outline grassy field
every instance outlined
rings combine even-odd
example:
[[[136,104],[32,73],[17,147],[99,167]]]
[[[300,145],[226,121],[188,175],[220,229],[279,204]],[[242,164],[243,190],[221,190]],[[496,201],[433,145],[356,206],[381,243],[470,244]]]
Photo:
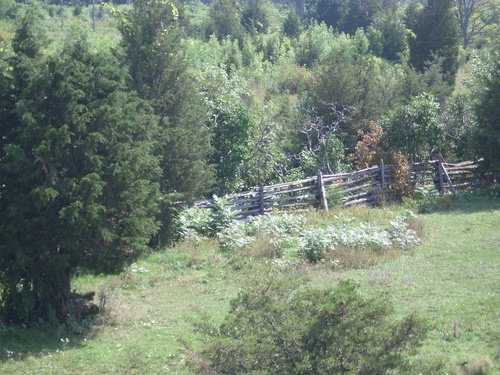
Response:
[[[229,301],[256,275],[270,271],[276,264],[257,249],[236,255],[219,252],[217,241],[206,241],[199,244],[182,243],[162,252],[151,254],[118,275],[97,277],[81,275],[75,280],[75,287],[81,292],[96,290],[96,300],[105,309],[97,324],[88,327],[76,321],[65,327],[21,328],[0,328],[0,374],[192,374],[182,342],[188,342],[194,349],[203,347],[203,338],[195,333],[191,322],[201,310],[217,322],[222,321],[229,306]],[[319,287],[333,285],[338,279],[352,279],[359,282],[362,294],[369,295],[383,291],[389,293],[399,315],[414,311],[429,321],[431,330],[419,353],[413,360],[421,374],[500,374],[500,200],[497,196],[473,195],[444,200],[438,210],[422,215],[417,223],[423,231],[423,242],[411,251],[391,251],[386,257],[365,257],[366,262],[345,262],[345,267],[332,267],[328,262],[315,265],[300,262],[291,271],[311,285]],[[403,210],[399,207],[389,207],[384,209],[357,208],[324,214],[310,213],[309,220],[321,226],[350,217],[372,223],[385,223]]]

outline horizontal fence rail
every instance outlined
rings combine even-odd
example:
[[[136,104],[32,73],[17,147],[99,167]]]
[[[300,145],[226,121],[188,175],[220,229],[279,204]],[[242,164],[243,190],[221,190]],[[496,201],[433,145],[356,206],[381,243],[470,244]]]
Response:
[[[265,214],[275,210],[315,206],[328,210],[329,200],[334,199],[346,206],[358,204],[373,205],[383,199],[390,198],[394,191],[391,182],[392,165],[384,165],[383,159],[379,165],[353,172],[328,175],[321,174],[296,181],[256,187],[248,191],[228,195],[224,196],[231,210],[237,212],[237,218],[242,219],[252,216]],[[421,186],[439,191],[441,195],[447,192],[455,193],[456,189],[483,186],[491,182],[491,176],[484,172],[480,162],[468,161],[457,163],[447,163],[437,160],[410,164],[410,179],[414,186]],[[201,208],[212,208],[216,202],[213,198],[195,204]]]

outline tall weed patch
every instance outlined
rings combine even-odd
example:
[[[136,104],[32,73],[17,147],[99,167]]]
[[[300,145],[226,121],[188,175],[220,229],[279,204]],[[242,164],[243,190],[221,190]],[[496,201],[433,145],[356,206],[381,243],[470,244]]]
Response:
[[[285,213],[252,217],[245,221],[227,220],[227,214],[223,225],[214,226],[214,214],[200,211],[200,209],[189,209],[180,219],[184,238],[200,240],[203,236],[210,236],[215,232],[221,251],[231,256],[246,254],[253,257],[292,258],[302,259],[312,263],[323,262],[329,260],[337,267],[339,259],[358,258],[356,262],[359,266],[359,259],[376,257],[345,257],[346,250],[353,253],[369,253],[379,256],[391,249],[406,250],[411,249],[420,242],[419,235],[413,228],[417,227],[418,217],[410,211],[405,211],[402,215],[385,218],[382,223],[366,222],[366,213],[360,211],[361,218],[347,217],[343,214],[333,216],[329,214],[301,214]],[[226,212],[225,208],[221,207],[219,212]],[[221,228],[217,232],[214,228]]]

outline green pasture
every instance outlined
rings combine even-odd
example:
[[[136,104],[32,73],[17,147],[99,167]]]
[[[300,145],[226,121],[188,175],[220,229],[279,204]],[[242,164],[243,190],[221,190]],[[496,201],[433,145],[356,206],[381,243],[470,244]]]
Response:
[[[193,374],[185,344],[196,350],[203,347],[204,338],[195,332],[192,322],[204,313],[217,323],[223,320],[232,298],[259,274],[277,271],[274,262],[254,248],[243,254],[221,253],[215,239],[198,243],[180,243],[161,252],[150,254],[118,275],[106,277],[79,275],[73,283],[79,292],[96,291],[95,301],[104,310],[94,322],[73,322],[64,327],[0,327],[0,374]],[[412,360],[417,374],[500,374],[500,201],[496,195],[471,195],[454,198],[447,197],[428,213],[420,215],[419,224],[423,242],[412,250],[395,252],[367,265],[332,267],[328,262],[315,265],[300,263],[287,270],[314,287],[332,287],[339,279],[352,279],[360,284],[360,291],[368,296],[381,292],[389,293],[399,315],[415,312],[427,320],[431,329],[420,351]],[[392,206],[380,209],[357,208],[329,213],[309,213],[309,220],[321,226],[349,216],[368,222],[389,222],[403,208]]]

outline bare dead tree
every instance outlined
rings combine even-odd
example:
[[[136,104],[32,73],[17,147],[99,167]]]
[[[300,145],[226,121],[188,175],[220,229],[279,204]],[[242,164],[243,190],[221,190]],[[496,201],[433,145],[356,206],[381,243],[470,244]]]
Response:
[[[322,171],[332,174],[336,172],[332,170],[330,157],[328,151],[331,146],[333,138],[338,134],[342,124],[346,123],[350,119],[350,115],[356,110],[357,106],[345,106],[338,103],[324,103],[329,110],[328,116],[319,115],[315,107],[307,108],[303,109],[304,115],[297,125],[297,130],[306,136],[307,141],[305,150],[317,160],[321,166]],[[324,120],[328,117],[327,121]]]

